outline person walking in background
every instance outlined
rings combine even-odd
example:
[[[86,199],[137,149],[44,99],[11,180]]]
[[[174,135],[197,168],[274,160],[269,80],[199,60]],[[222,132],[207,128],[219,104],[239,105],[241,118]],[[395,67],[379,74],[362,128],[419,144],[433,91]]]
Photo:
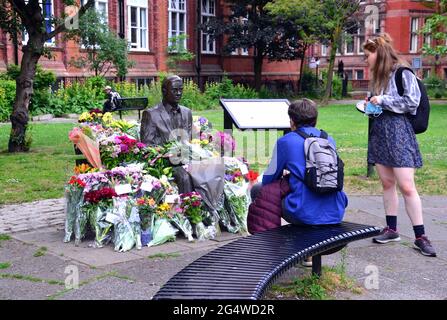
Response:
[[[410,70],[404,70],[402,74],[404,93],[399,95],[395,81],[395,74],[398,68],[402,66],[408,67],[407,63],[400,59],[392,45],[392,39],[386,34],[369,39],[363,45],[366,61],[370,70],[370,84],[372,95],[370,102],[377,108],[371,130],[368,148],[368,163],[375,163],[383,189],[383,199],[387,225],[379,236],[373,238],[373,242],[381,244],[401,240],[397,228],[397,215],[399,202],[397,191],[398,186],[404,199],[406,211],[412,223],[416,240],[414,242],[415,247],[424,255],[433,257],[437,255],[431,243],[425,234],[421,201],[414,180],[415,169],[422,167],[422,158],[414,131],[405,113],[416,114],[421,97],[421,93],[415,76]]]

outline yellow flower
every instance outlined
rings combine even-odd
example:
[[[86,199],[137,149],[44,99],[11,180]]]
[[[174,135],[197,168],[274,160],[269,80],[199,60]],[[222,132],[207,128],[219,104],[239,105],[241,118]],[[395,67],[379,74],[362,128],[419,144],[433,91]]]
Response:
[[[191,143],[194,144],[198,144],[199,145],[201,143],[199,139],[192,139]]]
[[[84,112],[80,115],[79,120],[81,122],[90,121],[94,120],[93,119],[89,112]]]
[[[205,145],[209,144],[209,140],[205,139],[203,140],[201,140],[201,145]]]
[[[106,112],[102,117],[102,121],[107,125],[108,125],[112,124],[113,120],[113,117],[111,113],[110,112]]]
[[[147,200],[147,204],[151,206],[154,206],[155,204],[155,200],[152,198],[148,199]]]

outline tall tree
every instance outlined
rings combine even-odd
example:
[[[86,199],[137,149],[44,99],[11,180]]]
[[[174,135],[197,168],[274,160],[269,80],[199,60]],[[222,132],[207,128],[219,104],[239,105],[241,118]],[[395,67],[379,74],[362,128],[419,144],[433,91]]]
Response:
[[[227,41],[224,46],[224,53],[228,54],[240,48],[253,49],[253,66],[255,82],[255,89],[259,92],[262,82],[262,70],[265,57],[272,61],[293,60],[299,57],[301,45],[298,38],[297,28],[293,21],[279,17],[274,17],[267,12],[266,6],[271,0],[228,0],[232,12],[227,21],[216,19],[211,20],[202,26],[202,30],[208,33],[212,39],[216,38],[223,35],[227,35]]]
[[[434,13],[425,21],[425,24],[421,31],[424,35],[429,35],[433,39],[433,43],[424,43],[422,51],[425,55],[434,56],[435,58],[435,74],[439,75],[439,62],[440,58],[447,56],[447,47],[446,43],[447,35],[447,0],[436,0],[435,2],[431,1],[423,1],[426,6],[434,9]]]
[[[86,50],[86,54],[72,59],[69,63],[79,68],[85,67],[94,72],[96,76],[100,75],[105,76],[111,68],[115,68],[117,76],[123,77],[127,74],[127,70],[133,65],[133,61],[128,60],[128,45],[126,40],[118,37],[115,32],[110,29],[105,19],[107,17],[103,17],[95,10],[88,10],[79,20],[79,28],[66,33],[67,38],[75,38]]]
[[[304,10],[299,8],[308,8],[312,11],[312,15],[305,17],[313,20],[312,26],[316,24],[317,28],[311,29],[317,32],[314,34],[321,43],[329,45],[331,49],[330,51],[327,81],[322,104],[327,104],[331,93],[334,66],[337,49],[342,41],[342,37],[345,31],[351,28],[355,14],[358,10],[360,5],[360,0],[295,0],[273,0],[272,8],[277,8],[275,10],[291,17],[295,17],[297,12]]]
[[[28,151],[25,141],[26,131],[29,119],[29,104],[33,91],[33,83],[38,60],[43,56],[51,56],[51,52],[45,45],[46,42],[73,26],[73,19],[77,19],[85,13],[87,9],[93,6],[95,0],[89,0],[85,5],[81,6],[76,16],[68,20],[68,16],[64,13],[48,18],[43,14],[42,4],[37,0],[0,0],[0,28],[12,35],[21,34],[24,28],[28,37],[27,44],[22,47],[23,54],[21,64],[20,74],[16,81],[16,95],[12,113],[10,117],[12,127],[8,147],[9,152],[19,152]],[[75,5],[75,0],[62,0],[67,5]]]
[[[269,12],[276,17],[281,17],[293,21],[297,28],[299,42],[301,43],[301,47],[299,51],[299,57],[301,61],[300,66],[300,76],[298,82],[298,90],[301,91],[302,85],[302,78],[306,56],[306,52],[310,46],[318,41],[321,29],[322,21],[317,18],[321,18],[318,11],[320,8],[316,6],[314,0],[301,0],[299,6],[290,6],[289,0],[277,0],[267,4],[266,8]]]

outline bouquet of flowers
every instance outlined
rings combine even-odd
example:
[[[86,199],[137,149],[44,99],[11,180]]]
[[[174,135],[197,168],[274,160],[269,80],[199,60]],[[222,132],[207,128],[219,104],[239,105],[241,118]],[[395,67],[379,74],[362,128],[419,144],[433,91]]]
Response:
[[[180,206],[184,214],[189,220],[193,226],[194,231],[198,240],[203,240],[213,238],[216,236],[217,232],[216,228],[213,224],[207,227],[204,224],[204,219],[209,217],[205,212],[203,206],[203,202],[202,198],[199,193],[195,192],[184,193],[180,195],[181,202]]]
[[[187,217],[184,214],[182,208],[177,207],[172,210],[170,215],[169,216],[169,221],[176,227],[181,231],[188,240],[189,242],[194,241],[193,234],[193,229],[191,224]]]
[[[162,200],[166,192],[165,184],[161,184],[163,183],[158,179],[150,175],[144,175],[142,178],[142,182],[140,186],[139,187],[140,191],[139,191],[138,195],[142,197],[148,197],[153,198],[156,204],[158,205]],[[167,186],[168,189],[171,186]]]
[[[171,209],[170,204],[164,203],[158,206],[155,214],[152,221],[152,237],[153,235],[152,241],[147,246],[153,246],[162,244],[168,241],[175,241],[175,236],[178,230],[173,227],[169,222],[169,213]]]
[[[106,220],[107,214],[112,211],[113,202],[112,198],[117,196],[117,195],[114,189],[106,187],[99,190],[94,190],[89,192],[84,195],[85,200],[82,209],[83,212],[88,219],[90,226],[95,232],[95,246],[100,248],[112,240],[112,230],[113,224],[107,221]]]
[[[90,192],[90,191],[94,190],[98,190],[104,187],[109,187],[110,185],[110,180],[106,172],[102,171],[103,172],[92,172],[80,174],[79,173],[78,177],[85,185],[84,193]]]
[[[142,245],[145,246],[149,243],[150,238],[151,230],[150,230],[153,218],[155,214],[157,207],[157,203],[154,198],[148,197],[141,197],[136,200],[136,204],[137,204],[141,222],[142,233],[141,237]],[[148,235],[148,237],[145,236]]]
[[[74,167],[74,172],[76,175],[88,173],[93,172],[97,172],[98,170],[97,168],[93,168],[87,164],[84,163]]]
[[[146,147],[143,143],[139,142],[135,139],[131,138],[126,135],[115,135],[105,139],[100,142],[100,146],[101,160],[106,167],[110,169],[118,166],[123,163],[137,162],[141,162],[142,156],[142,149]]]
[[[81,209],[83,198],[83,191],[86,184],[82,180],[75,176],[72,176],[65,188],[65,207],[64,205],[66,219],[65,220],[65,231],[64,242],[69,242],[74,231],[75,234],[75,243],[78,244],[81,238],[81,220],[82,214]]]
[[[137,249],[141,249],[141,232],[140,219],[138,209],[133,200],[126,197],[113,198],[113,215],[110,216],[109,221],[114,224],[114,234],[113,241],[115,246],[114,251],[124,252],[130,250],[136,245]]]
[[[153,198],[149,197],[141,197],[137,199],[136,200],[136,204],[137,204],[141,222],[141,226],[143,230],[146,230],[150,228],[154,214],[155,214],[157,208],[157,204],[155,200]]]
[[[125,167],[116,167],[106,172],[106,174],[110,181],[110,185],[117,190],[118,187],[128,187],[126,191],[116,191],[120,194],[128,193],[132,193],[139,190],[141,183],[143,179],[143,164],[130,164]]]
[[[248,173],[248,168],[244,163],[235,158],[228,158],[224,158],[225,164],[225,181],[224,190],[227,210],[237,223],[242,232],[247,232],[247,219],[248,209],[250,202],[249,187],[249,183],[245,181],[244,174]]]
[[[194,192],[180,194],[181,204],[180,206],[184,213],[188,218],[192,224],[197,224],[203,221],[202,204],[202,199],[199,193],[192,191]]]
[[[218,201],[217,202],[216,210],[218,214],[220,224],[224,226],[227,230],[228,232],[233,233],[237,233],[240,231],[240,227],[238,222],[235,218],[235,216],[230,216],[230,215],[225,206],[225,194],[222,194]]]
[[[212,129],[212,126],[206,117],[193,116],[193,121],[192,125],[193,127],[193,131],[199,133],[199,134],[203,133],[208,132]]]
[[[171,155],[170,151],[172,143],[169,142],[163,146],[147,147],[143,149],[143,153],[142,160],[145,164],[145,168],[149,174],[157,178],[160,178],[164,175],[168,177],[172,177],[172,166],[169,159]]]
[[[212,141],[213,145],[216,150],[221,154],[228,155],[233,153],[236,148],[236,142],[233,137],[228,133],[219,131],[213,136]]]
[[[93,109],[87,112],[83,112],[80,116],[78,120],[79,123],[88,122],[100,123],[102,122],[103,114],[101,110],[97,109]]]

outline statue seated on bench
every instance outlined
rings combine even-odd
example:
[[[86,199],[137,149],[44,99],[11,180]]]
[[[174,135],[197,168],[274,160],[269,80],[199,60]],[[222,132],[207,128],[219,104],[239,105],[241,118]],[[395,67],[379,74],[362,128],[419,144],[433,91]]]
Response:
[[[191,141],[192,137],[192,113],[190,109],[184,106],[179,105],[180,100],[183,92],[183,82],[181,78],[175,74],[164,79],[162,86],[162,102],[151,108],[143,111],[140,134],[140,140],[147,145],[155,146],[164,144],[171,140],[184,141]],[[193,189],[191,178],[187,171],[181,165],[173,167],[173,176],[179,188],[179,193],[191,192]]]

